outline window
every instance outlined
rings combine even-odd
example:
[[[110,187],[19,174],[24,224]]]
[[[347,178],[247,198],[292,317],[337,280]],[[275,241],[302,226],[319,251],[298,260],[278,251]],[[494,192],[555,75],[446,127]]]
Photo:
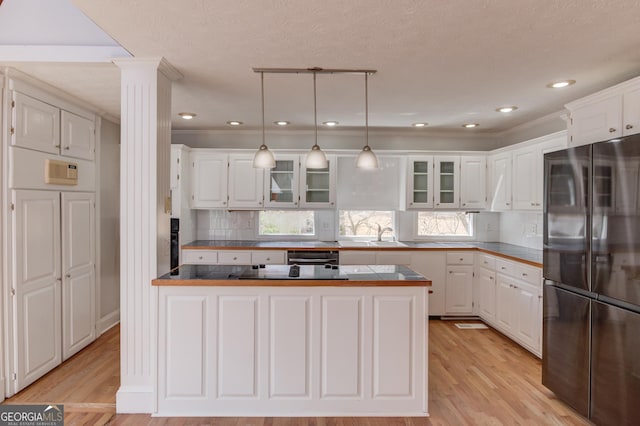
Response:
[[[458,212],[432,212],[420,211],[417,216],[417,226],[416,237],[439,237],[462,238],[469,238],[474,236],[474,217],[472,213]]]
[[[394,221],[394,211],[388,211],[352,210],[341,210],[339,213],[339,237],[368,237],[377,238],[378,234],[378,224],[381,229],[388,228],[392,230],[387,232],[383,236],[395,235],[393,231]]]
[[[315,236],[315,218],[314,211],[270,211],[259,211],[259,236]]]

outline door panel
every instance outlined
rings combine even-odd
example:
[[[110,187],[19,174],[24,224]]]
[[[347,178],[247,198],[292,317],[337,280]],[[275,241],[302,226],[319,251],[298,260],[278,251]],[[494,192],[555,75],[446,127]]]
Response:
[[[95,126],[93,121],[66,111],[61,111],[61,121],[62,125],[61,134],[62,155],[91,160],[94,160],[95,150]]]
[[[61,325],[60,252],[60,196],[59,192],[18,190],[11,193],[15,209],[13,216],[13,244],[16,254],[13,266],[13,282],[15,287],[14,310],[14,326],[16,378],[15,391],[19,391],[56,366],[61,362]]]
[[[12,145],[23,147],[45,152],[56,154],[60,153],[60,109],[20,93],[14,92],[15,107],[14,111],[13,124],[15,132],[12,138]]]
[[[63,360],[67,359],[95,339],[95,273],[94,269],[95,255],[95,222],[94,193],[62,193],[62,230],[65,237],[62,241],[63,284],[62,288],[63,324]]]

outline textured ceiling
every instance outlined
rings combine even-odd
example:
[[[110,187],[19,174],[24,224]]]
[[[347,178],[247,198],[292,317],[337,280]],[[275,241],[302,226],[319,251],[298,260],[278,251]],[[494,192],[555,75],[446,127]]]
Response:
[[[114,0],[108,1],[72,0],[80,9],[135,57],[163,56],[185,76],[173,86],[174,128],[224,128],[227,120],[242,120],[248,129],[260,127],[260,79],[251,67],[278,67],[371,68],[379,71],[369,79],[370,126],[404,128],[414,122],[427,121],[430,129],[462,131],[463,122],[479,122],[479,132],[498,132],[559,111],[565,103],[640,74],[640,2],[628,0],[412,0],[180,0]],[[21,69],[77,95],[118,116],[118,71],[111,65],[67,67],[54,64],[30,64]],[[305,128],[313,124],[312,77],[304,74],[270,75],[265,75],[266,120],[269,125],[276,120],[289,120],[297,127]],[[319,75],[318,80],[318,121],[337,120],[344,126],[364,125],[364,77],[351,75]],[[548,82],[569,78],[577,81],[576,85],[560,90],[546,89]],[[197,112],[197,119],[187,122],[176,118],[179,111]],[[495,112],[496,107],[516,104],[520,109],[507,115]]]

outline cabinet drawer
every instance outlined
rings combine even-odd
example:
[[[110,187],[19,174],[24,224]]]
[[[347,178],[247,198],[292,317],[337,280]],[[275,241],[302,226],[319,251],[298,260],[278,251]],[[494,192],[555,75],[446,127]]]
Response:
[[[541,274],[541,270],[542,269],[522,264],[516,264],[515,272],[515,277],[521,280],[531,284],[537,288],[540,287],[542,278]]]
[[[446,261],[448,265],[473,265],[474,255],[475,254],[471,251],[467,252],[451,252],[447,253]]]
[[[218,252],[214,250],[182,250],[182,264],[216,264],[218,259]]]
[[[495,270],[496,268],[496,260],[493,256],[481,253],[480,253],[476,255],[477,257],[477,263],[480,267],[485,268],[491,270]]]
[[[218,263],[224,265],[235,265],[233,264],[242,265],[251,265],[251,251],[220,251],[218,254]]]
[[[284,251],[253,251],[251,254],[251,264],[255,265],[258,264],[286,264]]]
[[[507,261],[499,258],[495,260],[495,268],[496,272],[514,277],[517,273],[517,265],[513,262]]]

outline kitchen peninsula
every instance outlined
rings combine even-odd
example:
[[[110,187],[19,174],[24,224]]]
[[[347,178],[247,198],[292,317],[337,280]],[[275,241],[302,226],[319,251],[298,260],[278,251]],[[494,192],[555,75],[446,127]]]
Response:
[[[186,265],[153,281],[159,293],[157,416],[324,416],[347,415],[428,416],[427,400],[428,318],[427,290],[431,282],[407,267],[398,265],[302,266],[291,271],[291,265],[266,265],[262,268],[248,265]]]

